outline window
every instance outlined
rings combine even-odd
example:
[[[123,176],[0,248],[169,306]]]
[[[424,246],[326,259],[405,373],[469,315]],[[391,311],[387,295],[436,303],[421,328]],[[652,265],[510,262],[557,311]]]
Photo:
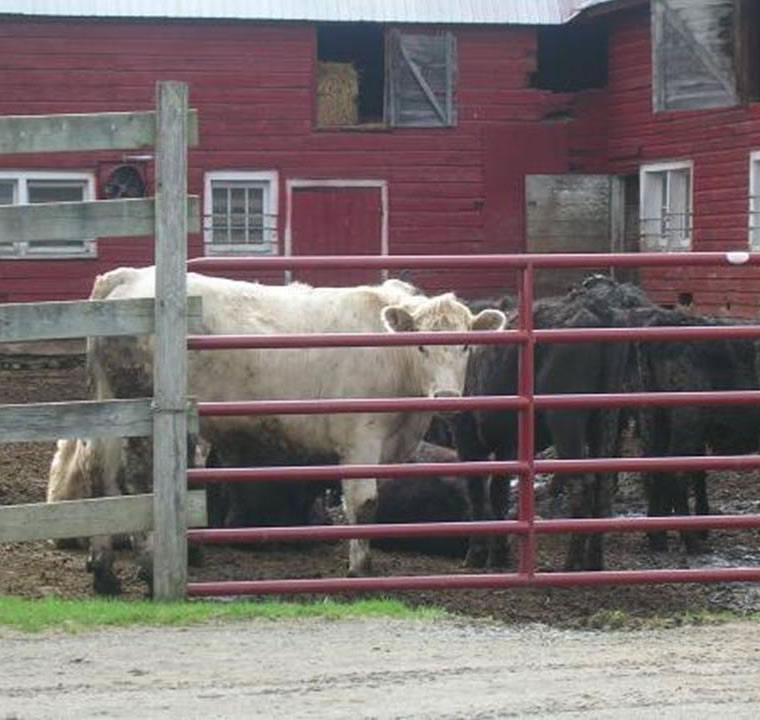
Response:
[[[682,251],[691,249],[692,213],[692,164],[687,162],[642,166],[640,173],[641,212],[640,233],[642,251]]]
[[[751,251],[756,251],[760,250],[760,150],[750,154],[750,173],[749,186],[750,190],[749,205],[749,247]]]
[[[233,254],[249,255],[254,254],[278,254],[277,233],[277,172],[220,172],[208,173],[205,180],[204,215],[204,242],[206,255]]]
[[[453,88],[456,63],[455,40],[451,32],[413,33],[392,30],[386,35],[385,27],[375,23],[320,24],[317,29],[317,127],[324,127],[443,127],[456,125]]]
[[[38,171],[0,171],[0,205],[20,205],[38,203],[78,202],[94,200],[94,176],[85,173],[52,172]],[[42,239],[25,242],[11,238],[0,238],[0,257],[33,259],[38,258],[63,258],[92,257],[96,256],[96,244],[94,239],[59,240],[53,239]]]

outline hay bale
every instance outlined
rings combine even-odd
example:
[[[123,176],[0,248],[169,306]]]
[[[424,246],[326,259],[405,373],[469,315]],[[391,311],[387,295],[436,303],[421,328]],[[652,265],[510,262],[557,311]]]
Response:
[[[352,63],[320,62],[318,66],[317,99],[317,125],[323,127],[349,125],[355,125],[358,121],[358,74]]]

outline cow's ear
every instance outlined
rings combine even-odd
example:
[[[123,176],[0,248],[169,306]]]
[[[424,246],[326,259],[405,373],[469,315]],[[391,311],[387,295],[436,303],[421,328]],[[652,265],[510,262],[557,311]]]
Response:
[[[415,330],[414,321],[412,316],[407,310],[400,306],[388,306],[382,309],[382,317],[385,328],[392,332],[410,332]]]
[[[506,324],[506,317],[503,312],[493,309],[486,309],[477,314],[473,319],[471,329],[474,330],[500,330],[504,328]]]

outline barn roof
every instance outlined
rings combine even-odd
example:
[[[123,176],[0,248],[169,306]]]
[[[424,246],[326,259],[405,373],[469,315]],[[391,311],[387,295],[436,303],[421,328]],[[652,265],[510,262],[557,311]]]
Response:
[[[559,24],[567,21],[588,7],[604,4],[615,0],[1,0],[0,14],[11,15],[110,18],[234,19],[261,20],[353,21],[466,24]]]

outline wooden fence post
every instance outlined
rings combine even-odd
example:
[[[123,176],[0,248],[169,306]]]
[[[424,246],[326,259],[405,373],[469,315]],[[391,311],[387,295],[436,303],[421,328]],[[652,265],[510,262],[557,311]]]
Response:
[[[186,499],[187,495],[187,361],[186,342],[187,324],[186,305],[188,86],[180,82],[159,82],[157,86],[156,147],[156,219],[155,250],[156,266],[155,317],[153,466],[155,533],[153,583],[154,597],[160,600],[175,600],[185,597],[187,581]]]

